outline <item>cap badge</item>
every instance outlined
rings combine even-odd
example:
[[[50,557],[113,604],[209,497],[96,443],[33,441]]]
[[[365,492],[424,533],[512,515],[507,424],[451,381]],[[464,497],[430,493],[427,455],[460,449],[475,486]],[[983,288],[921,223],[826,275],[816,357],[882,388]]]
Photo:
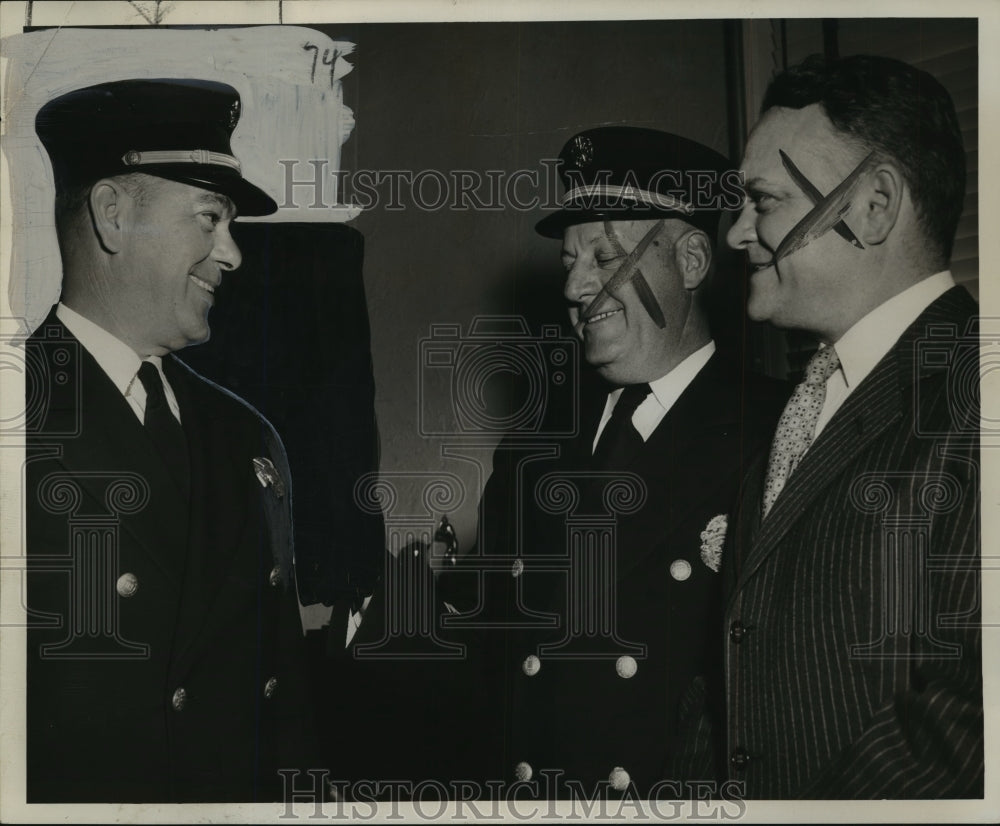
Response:
[[[228,128],[231,130],[235,128],[240,116],[240,100],[238,99],[233,101],[230,107],[228,121]]]
[[[581,169],[593,161],[594,153],[594,149],[593,144],[590,138],[584,135],[578,135],[573,140],[572,146],[570,151],[571,157],[576,166]]]
[[[270,459],[266,457],[255,457],[252,461],[256,476],[262,487],[273,487],[275,494],[279,499],[283,497],[285,490],[284,484],[279,473]]]

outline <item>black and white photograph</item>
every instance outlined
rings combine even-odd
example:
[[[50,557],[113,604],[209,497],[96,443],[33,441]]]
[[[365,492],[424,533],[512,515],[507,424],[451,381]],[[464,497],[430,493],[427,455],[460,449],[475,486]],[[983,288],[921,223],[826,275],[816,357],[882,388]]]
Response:
[[[994,263],[1000,14],[989,2],[708,3],[396,2],[117,0],[93,3],[4,1],[0,10],[0,822],[381,821],[428,822],[994,822],[1000,818],[996,741],[1000,651],[996,503],[1000,495],[997,287],[981,275]]]

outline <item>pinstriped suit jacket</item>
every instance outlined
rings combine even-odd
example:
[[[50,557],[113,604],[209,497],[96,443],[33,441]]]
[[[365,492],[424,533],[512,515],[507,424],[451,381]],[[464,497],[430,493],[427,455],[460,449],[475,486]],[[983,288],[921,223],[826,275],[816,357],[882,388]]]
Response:
[[[953,288],[926,309],[837,412],[808,451],[762,525],[760,515],[766,456],[750,471],[740,501],[738,525],[725,558],[724,688],[726,708],[725,755],[730,778],[744,781],[747,798],[913,798],[983,796],[983,716],[980,607],[978,307],[963,288]]]

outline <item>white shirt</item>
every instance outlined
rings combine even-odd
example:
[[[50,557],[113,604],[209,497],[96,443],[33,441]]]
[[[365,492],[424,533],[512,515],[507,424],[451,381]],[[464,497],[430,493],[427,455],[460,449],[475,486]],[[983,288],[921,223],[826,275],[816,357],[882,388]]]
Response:
[[[870,373],[895,344],[903,333],[929,305],[955,285],[952,274],[946,270],[927,277],[881,304],[858,321],[834,344],[840,364],[827,381],[825,401],[816,425],[814,440],[851,393]]]
[[[711,341],[685,359],[666,375],[648,384],[652,392],[636,409],[632,417],[632,423],[644,441],[647,441],[666,414],[695,377],[709,361],[716,350],[715,341]],[[618,400],[623,392],[623,388],[619,388],[608,394],[603,414],[598,426],[592,445],[593,452],[604,429],[611,417]]]
[[[55,315],[91,355],[129,404],[141,424],[145,421],[146,392],[137,374],[142,361],[130,347],[99,326],[62,303],[58,303]],[[181,422],[179,407],[174,392],[162,370],[162,359],[158,356],[149,356],[146,360],[153,364],[160,374],[168,406],[176,419]]]

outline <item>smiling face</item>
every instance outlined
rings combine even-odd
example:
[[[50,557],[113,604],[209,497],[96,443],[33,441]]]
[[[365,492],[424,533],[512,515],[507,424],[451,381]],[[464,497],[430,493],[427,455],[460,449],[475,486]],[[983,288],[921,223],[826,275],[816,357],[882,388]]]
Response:
[[[836,132],[818,103],[796,110],[778,107],[767,111],[750,136],[743,162],[747,199],[740,215],[726,237],[730,247],[747,251],[751,269],[748,314],[753,320],[767,320],[780,327],[805,329],[832,343],[871,307],[874,284],[872,266],[879,256],[870,249],[858,250],[832,230],[773,265],[774,252],[784,237],[813,207],[813,202],[791,178],[779,155],[781,149],[824,196],[842,182],[867,153]],[[860,194],[843,218],[853,230],[863,225],[866,198]]]
[[[118,271],[116,304],[117,314],[130,343],[140,356],[164,354],[209,339],[208,313],[214,302],[213,292],[221,282],[223,272],[235,270],[241,262],[240,252],[230,234],[230,225],[236,210],[228,198],[217,193],[163,179],[155,179],[147,192],[126,195],[127,209],[123,211],[122,247],[115,263]]]
[[[686,224],[670,219],[639,261],[639,266],[664,314],[666,326],[660,329],[644,308],[632,283],[628,283],[603,303],[599,312],[586,322],[581,317],[589,304],[622,264],[624,257],[605,233],[604,224],[599,222],[573,225],[564,231],[562,261],[567,274],[564,294],[569,303],[570,322],[584,345],[584,358],[606,379],[614,384],[623,385],[652,381],[663,376],[694,350],[696,335],[701,335],[700,315],[675,261],[675,240]],[[656,221],[614,222],[614,232],[626,254],[632,250]]]

